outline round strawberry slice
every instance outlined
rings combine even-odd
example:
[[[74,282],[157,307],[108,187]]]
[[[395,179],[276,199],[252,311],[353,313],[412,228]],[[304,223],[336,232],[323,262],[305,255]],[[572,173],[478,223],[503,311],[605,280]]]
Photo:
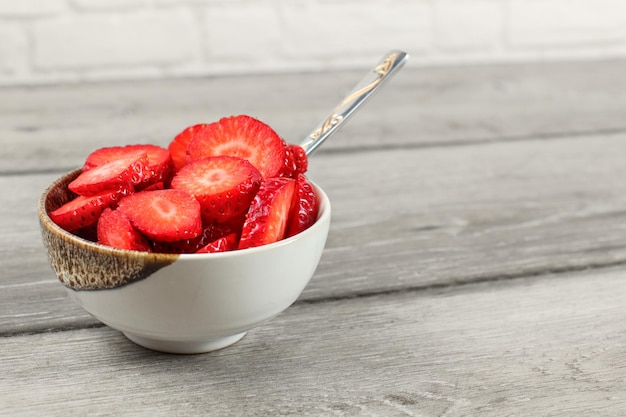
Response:
[[[258,170],[248,161],[238,157],[226,156],[214,156],[194,161],[187,164],[173,177],[171,184],[172,189],[182,190],[194,196],[200,203],[202,210],[202,218],[206,224],[216,221],[222,223],[242,215],[246,212],[259,187],[262,178]]]
[[[169,150],[162,147],[150,144],[140,144],[136,145],[118,146],[101,148],[94,151],[87,157],[82,170],[86,171],[113,161],[126,158],[129,155],[141,150],[147,154],[147,160],[144,171],[140,173],[133,178],[133,182],[137,189],[141,189],[154,183],[160,182],[169,183],[174,172],[174,164]]]
[[[263,182],[248,211],[242,231],[238,248],[243,249],[259,246],[279,241],[285,237],[288,219],[292,203],[295,190],[295,179],[278,177],[268,179]]]
[[[289,222],[287,228],[286,237],[290,237],[299,233],[305,230],[312,225],[316,221],[319,209],[316,195],[312,186],[303,174],[298,174],[296,178],[296,190],[294,193],[294,199],[289,217]]]
[[[174,241],[193,238],[202,233],[202,223],[199,203],[193,196],[184,191],[171,189],[138,192],[122,199],[119,204],[118,209],[123,211],[128,217],[135,228],[150,239],[157,241]]]
[[[58,225],[66,231],[73,232],[92,225],[97,222],[103,210],[109,207],[116,205],[121,198],[132,193],[132,187],[128,186],[113,192],[108,191],[98,195],[86,197],[84,196],[77,196],[72,200],[53,211],[49,213],[49,217]]]
[[[98,243],[112,247],[121,249],[142,251],[151,252],[151,246],[144,236],[139,233],[132,225],[128,217],[121,210],[113,210],[108,208],[103,211],[97,224],[97,235]]]
[[[216,122],[207,125],[196,131],[187,147],[187,162],[198,160],[211,156],[217,156],[222,155],[239,157],[247,160],[260,171],[261,175],[265,178],[278,176],[284,164],[285,150],[286,144],[273,129],[266,124],[252,117],[244,115],[223,118]]]
[[[144,171],[148,161],[146,152],[142,150],[136,150],[127,154],[123,157],[83,171],[76,179],[69,183],[68,188],[77,194],[87,196],[97,195],[107,191],[114,191],[124,186],[135,184]]]
[[[204,131],[208,125],[206,124],[196,124],[198,125],[189,126],[177,135],[169,144],[168,149],[171,155],[176,171],[180,170],[186,163],[187,155],[187,148],[192,138],[196,136],[200,136],[204,134]]]

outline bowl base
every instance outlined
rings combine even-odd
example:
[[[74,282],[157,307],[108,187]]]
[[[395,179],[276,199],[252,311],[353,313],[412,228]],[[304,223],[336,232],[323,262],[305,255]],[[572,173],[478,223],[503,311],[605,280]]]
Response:
[[[122,333],[131,341],[143,347],[148,349],[167,353],[184,354],[194,354],[205,353],[221,349],[229,346],[240,340],[247,332],[243,332],[235,335],[208,340],[184,341],[176,341],[148,338],[130,333]]]

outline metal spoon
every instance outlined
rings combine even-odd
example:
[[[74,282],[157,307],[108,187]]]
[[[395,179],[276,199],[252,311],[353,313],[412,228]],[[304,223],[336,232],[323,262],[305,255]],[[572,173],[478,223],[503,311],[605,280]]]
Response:
[[[385,82],[398,70],[403,66],[408,59],[408,53],[397,50],[393,50],[388,52],[378,64],[374,67],[373,71],[368,72],[365,78],[355,86],[348,96],[341,101],[334,109],[331,114],[318,125],[300,144],[304,149],[309,157],[324,141],[341,127],[358,108],[377,91],[382,87]]]

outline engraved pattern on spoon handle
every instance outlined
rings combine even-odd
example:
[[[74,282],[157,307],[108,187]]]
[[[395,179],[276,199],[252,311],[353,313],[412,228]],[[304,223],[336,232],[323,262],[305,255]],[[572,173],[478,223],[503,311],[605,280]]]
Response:
[[[349,95],[336,106],[330,115],[319,124],[300,144],[309,156],[331,135],[345,123],[349,117],[377,91],[381,88],[385,81],[389,79],[395,72],[403,66],[408,58],[408,53],[397,50],[392,50],[386,54],[379,64],[374,67],[373,71],[369,72],[364,79],[355,86]]]

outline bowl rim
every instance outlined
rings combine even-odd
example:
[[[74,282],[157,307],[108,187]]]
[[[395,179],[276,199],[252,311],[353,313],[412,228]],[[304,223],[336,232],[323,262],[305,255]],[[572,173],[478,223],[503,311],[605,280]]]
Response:
[[[81,173],[82,168],[77,168],[62,175],[49,184],[40,195],[38,202],[38,215],[41,227],[49,229],[60,237],[69,241],[73,244],[79,245],[87,249],[117,256],[128,256],[139,257],[143,256],[151,258],[158,257],[162,259],[199,259],[241,256],[247,254],[268,251],[281,246],[287,245],[308,235],[315,232],[321,225],[330,220],[331,212],[331,205],[329,197],[323,189],[313,181],[307,178],[314,188],[319,202],[319,210],[317,219],[311,226],[297,234],[272,243],[250,248],[214,253],[171,253],[149,252],[116,248],[98,243],[81,237],[60,227],[50,217],[46,208],[46,202],[51,191]]]

